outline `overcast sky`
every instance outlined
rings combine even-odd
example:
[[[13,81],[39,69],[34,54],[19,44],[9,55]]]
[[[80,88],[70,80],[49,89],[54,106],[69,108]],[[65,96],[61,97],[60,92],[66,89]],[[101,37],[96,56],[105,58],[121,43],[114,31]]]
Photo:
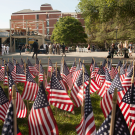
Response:
[[[1,1],[3,1],[0,4],[0,28],[9,28],[9,21],[11,18],[11,14],[18,11],[25,9],[38,10],[40,10],[40,7],[41,5],[46,3],[51,4],[53,9],[55,9],[59,10],[63,12],[75,12],[76,8],[77,4],[78,6],[79,0],[0,0]]]

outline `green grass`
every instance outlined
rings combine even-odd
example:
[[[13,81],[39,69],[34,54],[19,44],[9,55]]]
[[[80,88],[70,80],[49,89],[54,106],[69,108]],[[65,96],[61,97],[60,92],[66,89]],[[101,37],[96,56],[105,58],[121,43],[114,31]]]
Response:
[[[81,107],[78,108],[74,107],[74,110],[75,114],[73,114],[69,112],[64,111],[57,108],[57,109],[53,106],[51,106],[52,111],[54,116],[57,123],[58,128],[59,132],[59,135],[77,135],[76,132],[75,127],[80,123],[81,119]],[[94,116],[96,127],[97,130],[101,125],[104,120],[104,116],[101,109],[100,104],[100,97],[95,93],[94,93],[89,96],[91,96],[91,100],[93,109]],[[22,119],[23,118],[18,118],[17,121],[18,126],[23,135],[27,135],[29,134],[28,123],[28,114],[27,117]],[[18,82],[17,87],[19,91],[21,95],[25,84],[19,83]],[[0,119],[0,134],[2,131],[3,123]],[[89,66],[87,65],[86,64],[86,68],[89,74],[90,74],[89,70]],[[8,89],[6,85],[4,90],[6,93],[7,94]],[[31,109],[33,102],[30,102],[29,104],[29,108]],[[25,99],[24,101],[27,108],[27,103]],[[36,77],[36,82],[38,82],[37,79]],[[1,82],[0,84],[2,86],[3,86]],[[70,91],[67,93],[70,94]],[[48,81],[50,80],[48,77]]]

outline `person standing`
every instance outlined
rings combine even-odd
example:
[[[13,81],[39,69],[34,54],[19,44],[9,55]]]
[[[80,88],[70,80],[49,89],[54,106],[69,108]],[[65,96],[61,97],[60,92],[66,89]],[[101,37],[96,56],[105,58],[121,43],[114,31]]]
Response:
[[[18,48],[19,47],[20,54],[21,56],[22,47],[23,46],[19,44]]]
[[[9,46],[8,45],[6,46],[7,56],[9,53]]]
[[[37,58],[38,48],[38,40],[36,40],[33,44],[34,52],[32,57],[33,59],[35,54],[36,54],[36,58]]]
[[[64,54],[66,58],[65,50],[65,46],[63,42],[62,46],[62,50],[63,52],[62,57]]]
[[[88,44],[88,48],[87,46],[88,49],[89,54],[90,52],[90,44]]]
[[[4,48],[3,43],[1,47],[2,47],[2,55],[4,55]]]
[[[48,54],[48,42],[46,45],[46,54]]]
[[[5,45],[3,46],[4,54],[6,54],[6,46]]]
[[[115,47],[114,43],[112,43],[111,48],[111,58],[113,58],[114,52],[114,47]]]

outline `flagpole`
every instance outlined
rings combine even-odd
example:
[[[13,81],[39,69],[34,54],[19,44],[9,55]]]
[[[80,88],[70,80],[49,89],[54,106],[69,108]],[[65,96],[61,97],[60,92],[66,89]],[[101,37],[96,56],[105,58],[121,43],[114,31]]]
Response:
[[[45,90],[45,71],[43,74],[43,86]]]
[[[27,113],[29,116],[29,103],[27,99]],[[25,77],[26,75],[26,63],[24,61],[24,67]]]
[[[16,111],[16,92],[15,85],[13,85],[12,88],[12,97],[13,111],[13,115],[14,123],[13,121],[14,125],[14,135],[17,135],[17,124]]]
[[[115,118],[116,111],[117,99],[117,88],[115,88],[113,97],[112,102],[113,103],[112,110],[111,119],[110,130],[110,134],[108,135],[113,135],[114,134],[114,130]]]
[[[112,76],[112,58],[111,61],[111,74],[110,72],[111,79],[113,79]]]
[[[83,85],[83,93],[82,100],[81,113],[81,118],[83,118],[84,112],[84,65],[82,65],[83,77],[83,83],[82,81]],[[84,59],[83,62],[84,64]]]
[[[3,86],[3,92],[5,87],[5,85],[4,87],[5,77],[5,59],[4,62],[4,75]]]
[[[41,59],[39,62],[39,69],[38,82],[38,86],[40,86],[40,78],[39,80],[40,76],[40,69]]]

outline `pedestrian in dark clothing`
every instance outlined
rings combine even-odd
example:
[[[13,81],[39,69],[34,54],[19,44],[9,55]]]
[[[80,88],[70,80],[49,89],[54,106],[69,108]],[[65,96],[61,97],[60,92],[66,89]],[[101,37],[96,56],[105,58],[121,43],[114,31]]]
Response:
[[[19,47],[20,54],[21,56],[22,47],[23,46],[19,44],[18,48]]]
[[[65,54],[66,57],[65,50],[65,46],[63,42],[62,47],[63,52],[62,56]]]
[[[48,43],[46,46],[46,54],[48,54]]]
[[[111,58],[113,58],[114,52],[114,46],[115,48],[114,42],[111,46]]]
[[[32,57],[33,59],[35,54],[36,54],[36,58],[37,58],[38,48],[38,40],[35,40],[37,41],[33,43],[34,52]]]

